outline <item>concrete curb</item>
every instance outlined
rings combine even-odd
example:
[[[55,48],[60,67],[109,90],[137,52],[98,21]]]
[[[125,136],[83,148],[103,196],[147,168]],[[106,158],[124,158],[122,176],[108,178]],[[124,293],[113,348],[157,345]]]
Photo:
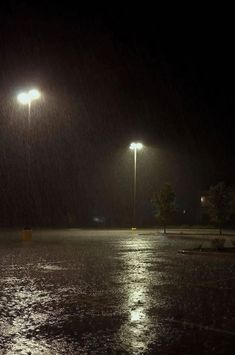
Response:
[[[186,249],[178,250],[178,253],[182,254],[199,255],[212,255],[221,256],[230,255],[230,256],[235,254],[235,248],[227,248],[225,249],[220,251],[212,250],[214,249],[209,250],[209,249],[202,251],[204,250],[196,250],[190,249],[192,250]]]

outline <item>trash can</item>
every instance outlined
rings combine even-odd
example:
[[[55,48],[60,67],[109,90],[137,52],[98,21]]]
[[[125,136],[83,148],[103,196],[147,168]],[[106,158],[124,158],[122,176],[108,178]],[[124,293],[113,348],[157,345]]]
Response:
[[[23,229],[21,235],[22,242],[23,241],[28,241],[32,240],[32,229]]]

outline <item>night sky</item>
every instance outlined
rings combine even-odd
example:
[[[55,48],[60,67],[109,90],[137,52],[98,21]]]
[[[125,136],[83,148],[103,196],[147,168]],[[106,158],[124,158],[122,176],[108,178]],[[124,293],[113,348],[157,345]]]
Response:
[[[47,4],[43,2],[31,5],[27,2],[9,2],[0,12],[0,149],[0,198],[1,226],[21,225],[24,217],[26,163],[25,165],[26,110],[17,103],[16,96],[20,90],[37,86],[44,96],[32,105],[31,148],[31,172],[33,224],[38,225],[92,225],[94,216],[106,217],[106,225],[119,226],[128,226],[130,222],[132,195],[133,157],[128,148],[131,141],[142,141],[146,148],[138,155],[138,203],[139,225],[153,224],[151,197],[165,182],[171,182],[175,189],[178,209],[186,209],[188,218],[185,222],[195,222],[199,195],[212,184],[223,180],[232,185],[234,181],[235,159],[234,136],[235,95],[234,80],[234,29],[228,18],[194,9],[183,15],[152,8],[125,6],[75,8],[67,3]]]

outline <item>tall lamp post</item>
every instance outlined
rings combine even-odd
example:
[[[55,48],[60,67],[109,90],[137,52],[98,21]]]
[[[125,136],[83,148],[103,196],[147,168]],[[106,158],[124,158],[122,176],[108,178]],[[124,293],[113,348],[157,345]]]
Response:
[[[137,169],[137,151],[142,149],[143,148],[143,144],[138,142],[132,142],[129,148],[134,151],[134,175],[133,192],[133,219],[132,230],[135,230],[136,228],[136,187]]]
[[[31,158],[30,145],[30,136],[31,114],[31,106],[33,101],[40,99],[41,95],[40,91],[36,89],[32,89],[27,92],[22,92],[18,94],[17,99],[20,104],[27,106],[28,110],[27,119],[27,196],[28,200],[27,213],[27,217],[26,224],[22,232],[22,239],[25,240],[30,240],[32,237],[32,231],[30,227],[31,222],[30,220],[28,211],[31,206],[29,206],[30,200],[30,162]]]

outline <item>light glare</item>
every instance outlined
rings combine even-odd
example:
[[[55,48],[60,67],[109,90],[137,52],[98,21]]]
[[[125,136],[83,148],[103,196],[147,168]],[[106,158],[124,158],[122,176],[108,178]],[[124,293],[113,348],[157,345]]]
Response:
[[[130,149],[133,150],[141,150],[143,148],[143,144],[139,142],[135,143],[137,142],[134,142],[130,144]]]
[[[35,100],[40,98],[41,94],[40,93],[37,89],[33,89],[31,90],[30,90],[28,94],[31,100]]]
[[[20,93],[17,98],[20,103],[24,105],[29,104],[30,102],[30,98],[28,94],[26,93]]]
[[[18,95],[17,98],[20,103],[24,105],[30,104],[33,100],[36,100],[40,98],[41,96],[41,94],[39,90],[35,89],[31,89],[31,90],[27,92],[23,92]]]

